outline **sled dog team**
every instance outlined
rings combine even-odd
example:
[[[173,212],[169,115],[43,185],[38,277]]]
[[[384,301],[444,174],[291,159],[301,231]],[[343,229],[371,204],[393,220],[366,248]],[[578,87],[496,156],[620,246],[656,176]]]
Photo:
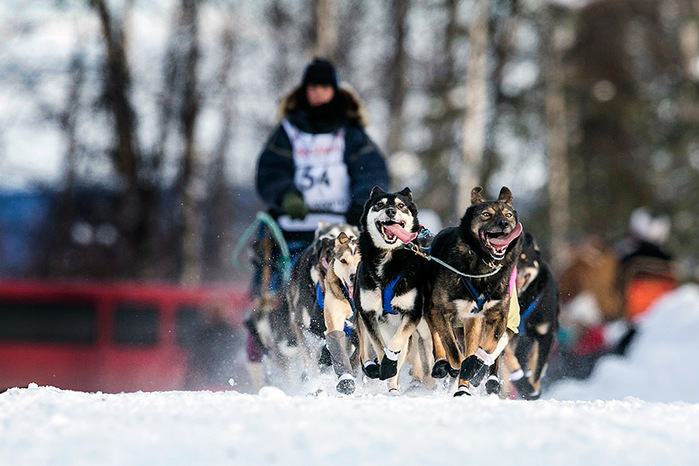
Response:
[[[559,309],[556,283],[533,238],[519,223],[510,190],[503,186],[496,200],[485,200],[478,186],[471,191],[471,204],[457,226],[446,228],[433,237],[419,223],[418,210],[409,187],[397,192],[386,192],[376,186],[364,206],[360,230],[345,224],[319,224],[313,243],[296,259],[286,291],[291,325],[306,377],[318,373],[324,365],[331,365],[338,378],[336,390],[344,394],[353,394],[358,375],[386,381],[389,394],[399,394],[401,367],[408,361],[412,378],[428,387],[434,386],[436,379],[453,378],[453,396],[469,395],[484,381],[487,394],[500,393],[506,382],[511,382],[506,391],[524,399],[537,399],[557,325]]]

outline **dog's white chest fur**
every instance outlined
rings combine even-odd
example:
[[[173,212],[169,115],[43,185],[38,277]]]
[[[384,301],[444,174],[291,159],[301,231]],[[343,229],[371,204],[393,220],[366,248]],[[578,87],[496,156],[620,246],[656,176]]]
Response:
[[[456,308],[458,318],[463,319],[472,318],[478,316],[483,311],[487,310],[496,305],[501,301],[497,300],[486,301],[483,306],[480,312],[472,312],[477,305],[475,301],[469,300],[454,300],[454,304]]]
[[[414,308],[417,295],[417,289],[414,288],[409,291],[403,294],[398,296],[394,296],[391,302],[391,307],[408,310]]]
[[[361,297],[362,307],[367,311],[373,311],[380,315],[383,314],[384,309],[383,296],[383,292],[378,288],[370,290],[366,289],[361,289]],[[396,295],[391,299],[390,304],[392,308],[408,310],[414,308],[417,297],[417,289],[412,289],[407,292],[400,295]]]

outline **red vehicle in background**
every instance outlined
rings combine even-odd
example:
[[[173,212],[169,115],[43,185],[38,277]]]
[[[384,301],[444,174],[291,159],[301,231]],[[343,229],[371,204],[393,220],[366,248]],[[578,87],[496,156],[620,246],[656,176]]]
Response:
[[[80,391],[113,393],[135,391],[184,390],[192,346],[197,332],[206,320],[206,309],[214,304],[225,309],[227,321],[235,331],[239,331],[244,343],[243,317],[249,305],[246,287],[186,287],[170,285],[136,284],[57,283],[19,281],[0,283],[0,389],[26,386],[30,383]]]

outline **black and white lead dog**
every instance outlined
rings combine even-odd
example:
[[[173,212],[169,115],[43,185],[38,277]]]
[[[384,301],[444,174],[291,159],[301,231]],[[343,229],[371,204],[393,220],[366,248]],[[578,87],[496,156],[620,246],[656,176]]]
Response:
[[[410,189],[406,188],[399,192],[389,193],[376,186],[365,204],[361,222],[359,245],[362,260],[357,270],[354,301],[360,318],[360,337],[369,341],[379,359],[374,360],[365,348],[362,352],[363,370],[368,377],[388,380],[388,390],[395,393],[399,390],[398,375],[408,352],[409,339],[418,326],[422,317],[423,308],[422,273],[424,260],[402,246],[415,239],[419,228],[416,205],[413,201]]]

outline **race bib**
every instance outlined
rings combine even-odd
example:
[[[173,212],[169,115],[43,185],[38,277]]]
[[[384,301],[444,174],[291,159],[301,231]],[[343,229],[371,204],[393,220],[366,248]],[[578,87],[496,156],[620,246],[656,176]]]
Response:
[[[282,124],[292,144],[295,169],[295,176],[294,181],[297,188],[302,194],[305,202],[311,211],[335,213],[344,213],[350,207],[350,181],[346,165],[344,161],[345,137],[345,130],[332,133],[311,134],[303,132],[294,127],[288,120],[284,120]]]

